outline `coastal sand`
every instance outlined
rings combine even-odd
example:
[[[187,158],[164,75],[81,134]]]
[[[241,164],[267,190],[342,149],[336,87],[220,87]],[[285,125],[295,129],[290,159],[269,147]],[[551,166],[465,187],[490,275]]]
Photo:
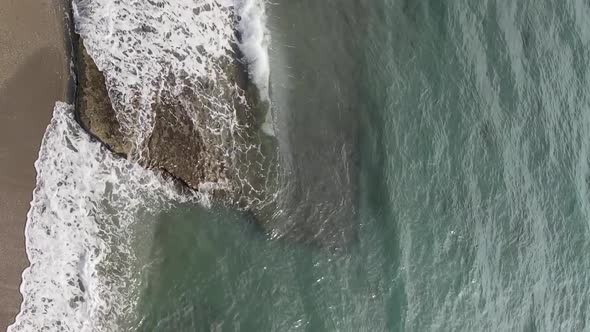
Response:
[[[24,227],[35,182],[34,162],[37,158],[39,146],[46,127],[50,119],[55,101],[66,98],[68,74],[68,62],[64,45],[64,14],[58,5],[60,0],[1,0],[0,7],[0,331],[4,331],[13,321],[19,310],[22,299],[19,290],[22,272],[28,264],[25,249]]]

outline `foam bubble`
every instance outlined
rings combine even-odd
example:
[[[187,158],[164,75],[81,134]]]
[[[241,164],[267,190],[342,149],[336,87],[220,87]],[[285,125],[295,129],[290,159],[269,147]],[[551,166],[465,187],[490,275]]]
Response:
[[[30,265],[23,273],[23,281],[20,289],[24,299],[15,322],[7,331],[40,331],[45,329],[68,331],[113,331],[126,321],[132,319],[139,269],[133,266],[139,257],[131,248],[136,225],[146,225],[148,219],[160,210],[168,207],[174,202],[197,200],[200,196],[191,197],[180,195],[172,184],[156,174],[124,159],[118,158],[87,135],[74,120],[72,106],[57,102],[52,120],[44,136],[38,159],[35,165],[37,172],[37,184],[34,191],[25,231],[27,251]]]

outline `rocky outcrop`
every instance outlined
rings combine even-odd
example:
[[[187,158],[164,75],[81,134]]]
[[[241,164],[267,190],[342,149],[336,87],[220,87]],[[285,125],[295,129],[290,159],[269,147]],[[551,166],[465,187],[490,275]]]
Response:
[[[340,248],[354,240],[356,231],[347,223],[352,216],[330,210],[328,215],[311,215],[310,209],[301,209],[297,202],[307,199],[295,187],[280,194],[290,199],[282,204],[273,196],[277,191],[278,174],[276,142],[261,132],[267,105],[259,101],[257,88],[249,84],[246,70],[239,62],[221,64],[228,81],[221,85],[203,79],[185,84],[176,77],[163,77],[170,84],[167,89],[161,91],[151,107],[154,115],[152,129],[142,146],[136,147],[129,140],[118,120],[109,97],[104,77],[86,51],[82,42],[75,42],[76,50],[75,65],[78,79],[76,99],[76,113],[79,124],[114,152],[126,158],[134,159],[146,167],[159,170],[177,180],[183,187],[209,193],[214,202],[221,203],[247,211],[265,231],[275,237],[332,248]],[[222,97],[235,112],[234,128],[227,128],[227,123],[218,123],[212,114],[217,110],[208,97],[213,95]],[[240,95],[235,95],[226,87],[234,84],[240,87]],[[212,136],[212,130],[220,134]],[[133,149],[141,150],[138,155]],[[180,81],[182,88],[176,88]]]
[[[109,45],[97,45],[91,34],[87,36],[89,49],[106,74],[106,79],[86,50],[81,38],[72,31],[77,82],[76,89],[76,118],[83,128],[115,153],[139,163],[145,167],[159,170],[177,180],[181,187],[208,193],[214,202],[223,203],[249,212],[263,229],[276,238],[315,243],[323,247],[339,247],[353,238],[355,230],[348,226],[353,217],[351,200],[337,198],[346,195],[335,191],[333,196],[338,205],[323,205],[318,209],[313,205],[322,200],[327,191],[316,180],[318,175],[293,181],[294,174],[280,173],[277,158],[277,143],[274,138],[261,133],[268,105],[260,101],[258,90],[249,80],[246,66],[238,60],[244,58],[236,45],[224,47],[225,55],[207,50],[203,45],[189,46],[190,52],[182,52],[182,45],[164,43],[171,36],[160,34],[158,39],[150,36],[161,30],[143,24],[139,29],[115,33],[112,41],[116,46],[121,40],[128,44],[119,52],[109,53]],[[187,38],[199,36],[202,31],[189,33],[184,29],[178,34]],[[190,68],[197,68],[200,63],[207,70],[190,72]],[[214,9],[205,5],[195,15]],[[221,28],[207,26],[204,32]],[[153,40],[156,50],[141,45],[151,45]],[[309,155],[303,155],[302,162],[307,163]],[[309,192],[317,194],[318,199],[312,199]],[[142,71],[141,68],[156,68],[152,71]],[[342,179],[335,176],[334,181],[340,183]],[[332,176],[331,170],[324,170],[327,175]],[[129,54],[142,56],[125,58]],[[157,24],[157,16],[151,16]],[[118,61],[121,55],[126,61]],[[168,27],[160,26],[162,32]],[[92,16],[86,12],[86,19]]]
[[[189,84],[183,84],[180,93],[174,85],[180,81],[175,77],[162,78],[170,83],[169,91],[176,91],[174,95],[164,89],[151,106],[154,114],[152,130],[147,139],[139,147],[131,141],[120,124],[110,99],[104,75],[100,72],[79,36],[74,36],[76,83],[76,118],[83,128],[115,153],[127,158],[134,159],[146,167],[158,169],[180,181],[192,189],[207,192],[218,200],[255,211],[266,200],[269,170],[273,167],[274,142],[259,131],[264,116],[264,104],[260,103],[256,88],[249,84],[244,66],[238,61],[221,61],[220,65],[228,77],[228,82],[220,85],[205,79]],[[212,114],[216,107],[208,96],[221,96],[236,113],[230,128],[226,118],[223,123]],[[236,95],[234,90],[227,88],[237,85],[242,95]]]

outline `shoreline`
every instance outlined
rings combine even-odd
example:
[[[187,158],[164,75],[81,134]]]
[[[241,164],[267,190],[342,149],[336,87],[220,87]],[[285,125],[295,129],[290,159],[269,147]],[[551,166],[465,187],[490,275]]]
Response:
[[[3,231],[0,235],[0,331],[4,331],[14,320],[19,311],[22,299],[20,289],[22,272],[29,265],[26,252],[24,231],[33,190],[35,186],[35,175],[34,163],[37,159],[42,137],[51,118],[55,101],[71,102],[73,98],[73,78],[70,74],[70,57],[69,36],[71,27],[66,1],[57,3],[50,0],[13,0],[7,2],[0,11],[0,65],[0,221]]]

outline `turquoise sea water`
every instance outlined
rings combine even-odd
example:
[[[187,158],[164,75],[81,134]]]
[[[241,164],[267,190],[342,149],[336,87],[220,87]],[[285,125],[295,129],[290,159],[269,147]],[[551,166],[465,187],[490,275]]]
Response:
[[[590,84],[589,79],[590,5],[583,1],[504,1],[278,0],[267,4],[268,26],[272,40],[270,53],[271,95],[284,167],[291,175],[286,198],[286,225],[296,237],[271,241],[254,223],[236,212],[181,206],[161,214],[153,237],[135,330],[148,331],[578,331],[589,329],[587,316],[590,293],[589,221],[590,217]],[[300,240],[319,230],[318,243],[338,244],[336,251]]]

